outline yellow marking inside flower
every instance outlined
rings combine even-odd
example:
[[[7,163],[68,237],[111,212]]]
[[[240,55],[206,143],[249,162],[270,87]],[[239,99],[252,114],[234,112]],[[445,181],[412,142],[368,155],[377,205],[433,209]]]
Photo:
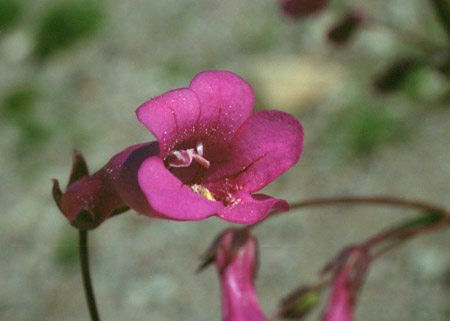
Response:
[[[214,201],[216,200],[210,191],[206,188],[198,184],[194,184],[189,187],[196,193],[204,197],[209,200]]]

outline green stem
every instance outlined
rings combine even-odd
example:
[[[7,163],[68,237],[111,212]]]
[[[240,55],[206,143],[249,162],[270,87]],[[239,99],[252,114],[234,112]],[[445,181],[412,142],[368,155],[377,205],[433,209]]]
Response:
[[[92,321],[100,321],[100,320],[96,305],[95,298],[90,275],[89,263],[88,252],[88,232],[86,231],[79,230],[79,249],[81,269],[84,288],[88,307]]]
[[[431,0],[431,3],[434,9],[436,14],[445,30],[447,34],[448,38],[449,41],[450,39],[450,3],[446,0]]]

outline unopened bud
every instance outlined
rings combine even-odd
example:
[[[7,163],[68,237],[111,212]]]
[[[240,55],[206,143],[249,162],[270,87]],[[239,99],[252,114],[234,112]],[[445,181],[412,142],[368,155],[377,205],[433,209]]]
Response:
[[[329,41],[333,43],[338,45],[342,45],[348,42],[359,28],[365,20],[364,14],[360,12],[355,10],[351,10],[344,15],[339,21],[332,26],[328,32],[328,37]]]

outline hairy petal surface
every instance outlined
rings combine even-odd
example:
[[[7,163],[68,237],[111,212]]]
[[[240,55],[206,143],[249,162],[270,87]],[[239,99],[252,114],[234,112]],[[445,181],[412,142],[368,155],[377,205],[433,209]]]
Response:
[[[167,152],[181,142],[191,139],[199,135],[196,127],[201,113],[201,108],[197,96],[189,89],[176,89],[168,92],[160,96],[151,99],[139,107],[136,112],[138,120],[146,126],[157,139],[160,146],[160,154],[163,159]]]
[[[242,192],[235,195],[236,198],[239,199],[238,203],[235,205],[225,207],[218,212],[218,217],[233,223],[249,224],[253,224],[265,218],[271,210],[285,211],[289,211],[289,205],[285,200],[273,198],[264,194],[254,194],[252,195],[245,192]]]
[[[250,85],[242,79],[233,73],[226,71],[207,71],[199,74],[191,81],[190,88],[197,96],[200,102],[202,108],[199,123],[201,132],[209,134],[216,144],[221,143],[229,142],[242,123],[250,116],[254,103],[255,99],[253,91]]]
[[[215,214],[224,206],[221,202],[211,201],[196,193],[188,186],[166,169],[162,160],[158,157],[151,157],[143,163],[138,172],[138,182],[150,205],[153,209],[165,217],[174,220],[200,220]]]
[[[197,75],[191,82],[190,88],[170,91],[160,96],[151,99],[139,107],[136,112],[138,118],[153,134],[157,138],[160,145],[161,158],[164,158],[168,152],[176,146],[194,144],[198,139],[209,145],[224,144],[228,142],[242,123],[250,116],[254,101],[254,95],[250,85],[233,73],[225,71],[207,71]]]
[[[227,178],[233,181],[244,190],[250,192],[258,191],[293,166],[298,161],[303,147],[303,130],[301,124],[292,116],[286,113],[278,111],[262,111],[254,113],[240,128],[232,139],[229,154],[229,160],[223,164],[219,163],[211,167],[205,183],[212,186],[217,182],[220,182]]]

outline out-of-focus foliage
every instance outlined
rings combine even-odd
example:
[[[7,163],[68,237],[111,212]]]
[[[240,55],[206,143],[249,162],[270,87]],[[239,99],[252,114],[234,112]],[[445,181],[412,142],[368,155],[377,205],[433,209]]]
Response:
[[[16,0],[0,0],[0,30],[3,30],[8,28],[14,25],[19,19],[23,11],[23,9],[20,3]]]
[[[372,154],[378,148],[384,144],[404,139],[406,135],[406,129],[402,122],[396,119],[387,111],[381,108],[359,104],[344,108],[332,117],[323,136],[324,143],[335,150],[338,154],[342,154],[348,156],[363,156]]]
[[[34,87],[29,85],[24,85],[15,88],[7,94],[2,105],[2,114],[6,117],[18,120],[20,120],[29,116],[33,104],[35,104],[38,98],[39,94],[38,90]]]
[[[31,85],[21,85],[11,90],[5,97],[2,106],[1,113],[5,120],[14,125],[18,130],[18,139],[16,145],[18,149],[23,149],[25,150],[41,143],[48,137],[50,133],[48,129],[36,119],[34,107],[39,99],[40,94],[38,89]]]
[[[100,27],[103,14],[102,8],[97,4],[85,0],[59,3],[54,7],[49,10],[38,26],[36,32],[36,44],[35,53],[39,59],[44,60],[59,51],[67,48],[71,46],[77,41],[93,34]]]
[[[69,268],[73,266],[78,266],[78,235],[76,232],[76,230],[70,227],[65,228],[67,229],[63,229],[63,230],[60,236],[59,240],[56,245],[54,256],[55,263],[59,265],[64,268]]]

